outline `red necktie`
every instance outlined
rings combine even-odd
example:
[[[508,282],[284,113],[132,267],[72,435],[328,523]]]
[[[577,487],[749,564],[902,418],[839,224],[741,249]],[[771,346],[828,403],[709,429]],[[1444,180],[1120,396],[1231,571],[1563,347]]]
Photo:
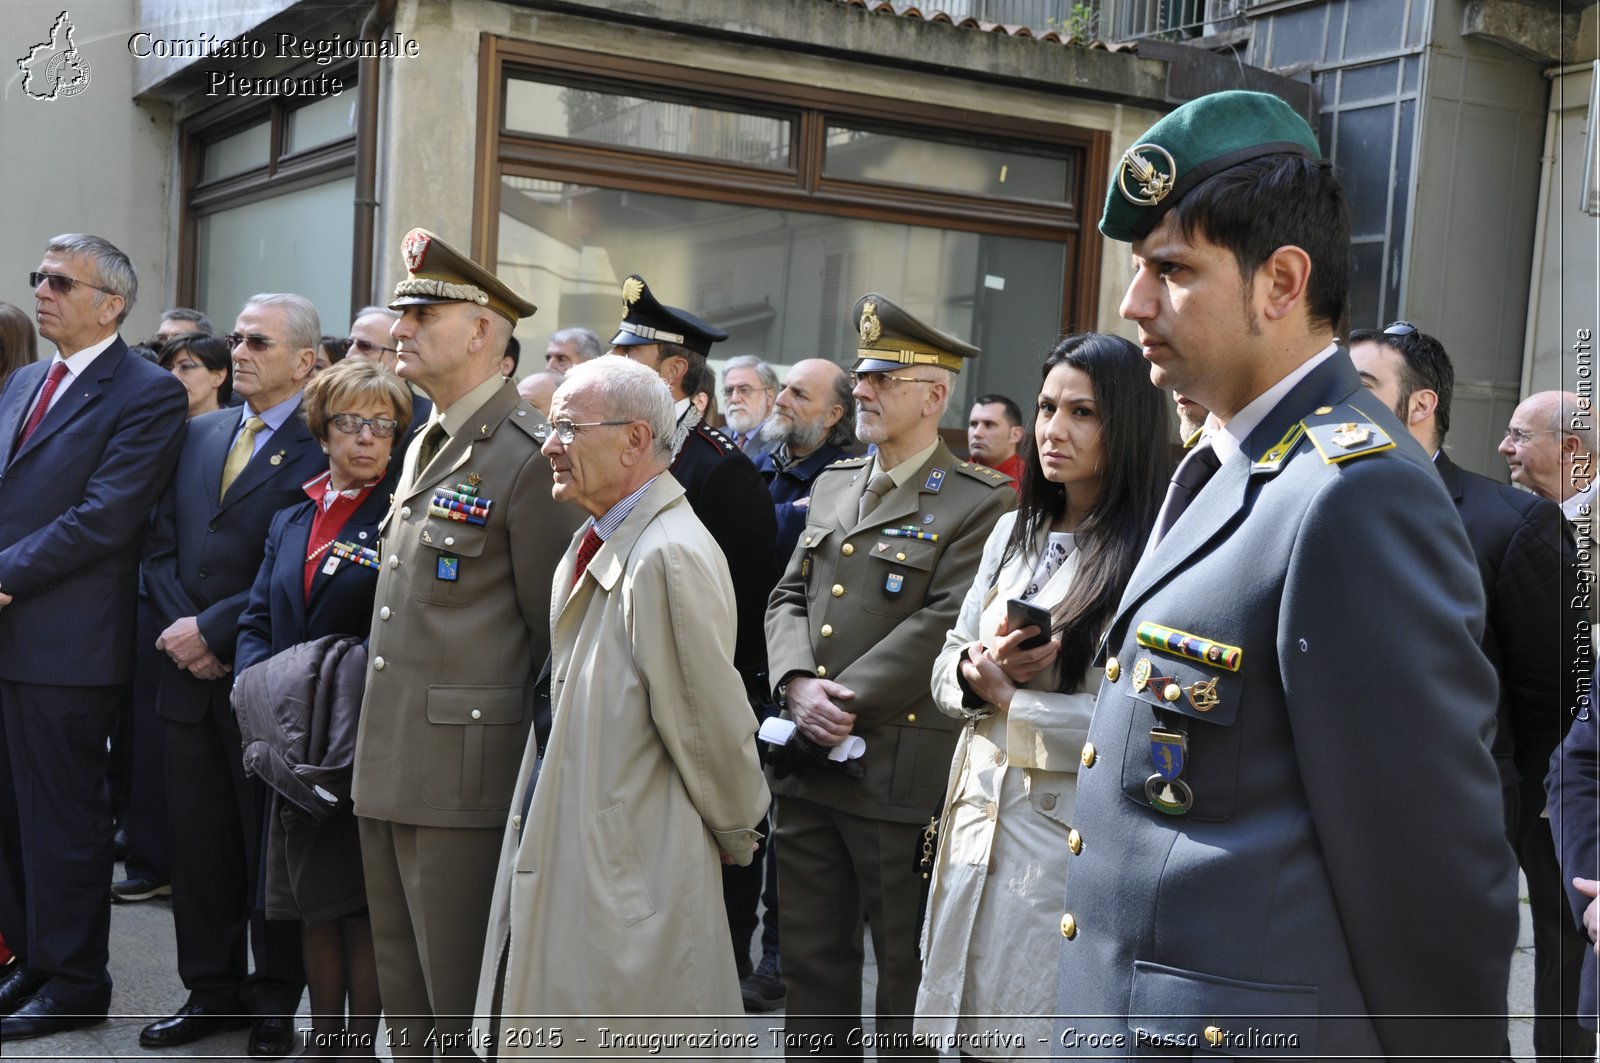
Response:
[[[580,543],[577,554],[573,582],[574,586],[579,581],[603,542],[591,523]]]
[[[16,449],[20,450],[39,425],[47,412],[53,395],[62,380],[66,376],[67,368],[64,363],[58,361],[53,364],[41,389],[35,406],[19,435]]]

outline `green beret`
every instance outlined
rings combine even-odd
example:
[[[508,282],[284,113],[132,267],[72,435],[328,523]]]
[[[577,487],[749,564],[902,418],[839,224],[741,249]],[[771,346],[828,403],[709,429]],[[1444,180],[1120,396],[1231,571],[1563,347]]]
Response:
[[[860,337],[855,372],[891,372],[908,365],[937,365],[959,374],[966,359],[978,357],[981,353],[978,348],[918,320],[879,293],[867,293],[856,302],[854,312]]]
[[[1168,211],[1203,180],[1252,159],[1272,154],[1296,154],[1322,157],[1314,135],[1305,120],[1280,98],[1268,94],[1243,91],[1225,91],[1190,101],[1159,120],[1118,160],[1099,228],[1108,239],[1131,243],[1148,235]]]

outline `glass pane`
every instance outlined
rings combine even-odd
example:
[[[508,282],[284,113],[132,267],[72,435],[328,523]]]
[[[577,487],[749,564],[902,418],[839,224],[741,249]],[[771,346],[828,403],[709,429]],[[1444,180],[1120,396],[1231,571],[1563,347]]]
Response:
[[[1067,202],[1072,168],[1069,159],[1022,152],[1011,148],[988,148],[945,143],[837,126],[828,126],[823,171],[824,177],[858,181],[877,181],[963,193],[1061,203]]]
[[[1344,70],[1342,76],[1341,103],[1346,104],[1368,100],[1394,98],[1397,90],[1398,60],[1375,65]]]
[[[204,146],[201,180],[206,182],[243,173],[258,168],[267,166],[270,160],[270,121],[263,122]]]
[[[263,292],[294,292],[313,300],[321,316],[324,334],[344,335],[349,323],[353,178],[348,178],[200,217],[197,238],[197,307],[212,317],[220,331],[228,331],[248,296]]]
[[[1272,16],[1272,54],[1270,66],[1275,69],[1300,64],[1313,63],[1322,60],[1325,29],[1329,11],[1343,12],[1339,5],[1317,6],[1286,11]]]
[[[497,273],[541,308],[519,331],[526,349],[541,349],[547,335],[560,328],[583,325],[609,340],[621,315],[620,282],[631,273],[640,273],[663,302],[687,309],[732,334],[712,351],[715,360],[751,353],[782,369],[801,359],[820,357],[851,365],[858,345],[851,311],[858,296],[879,291],[923,320],[977,345],[987,353],[960,375],[943,427],[963,427],[972,396],[992,391],[1009,394],[1026,408],[1037,391],[1041,361],[1060,329],[1068,245],[1052,241],[1003,237],[508,177],[503,180]]]
[[[1381,328],[1385,322],[1380,311],[1380,295],[1382,288],[1382,272],[1384,244],[1380,242],[1357,242],[1352,244],[1352,269],[1349,299],[1349,316],[1351,328]]]
[[[1348,0],[1349,10],[1344,46],[1343,58],[1347,60],[1392,53],[1398,49],[1403,35],[1406,12],[1406,3],[1393,0]]]
[[[1394,105],[1385,105],[1341,112],[1338,117],[1338,156],[1336,160],[1349,203],[1353,236],[1383,236],[1388,213],[1393,137]]]
[[[286,117],[283,153],[289,155],[355,135],[357,95],[347,92],[339,97],[330,96],[311,104],[289,112]]]
[[[791,122],[785,119],[512,78],[507,83],[505,128],[514,132],[713,159],[756,166],[784,168],[790,165]]]
[[[1402,79],[1402,93],[1412,93],[1417,90],[1421,59],[1416,56],[1405,58]]]

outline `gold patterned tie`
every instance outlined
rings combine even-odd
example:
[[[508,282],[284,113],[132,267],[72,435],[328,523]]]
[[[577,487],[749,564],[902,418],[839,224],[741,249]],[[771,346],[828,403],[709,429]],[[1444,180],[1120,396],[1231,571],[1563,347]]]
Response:
[[[250,416],[245,421],[226,458],[223,470],[219,498],[225,497],[227,490],[248,464],[253,453],[255,440],[258,433],[267,426],[260,417]]]
[[[858,516],[858,522],[865,520],[881,501],[883,496],[893,489],[894,481],[891,475],[886,472],[879,472],[871,478],[860,501]]]

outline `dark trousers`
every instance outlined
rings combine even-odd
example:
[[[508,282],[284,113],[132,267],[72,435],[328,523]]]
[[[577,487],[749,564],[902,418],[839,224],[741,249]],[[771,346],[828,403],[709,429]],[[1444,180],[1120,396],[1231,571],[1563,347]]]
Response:
[[[262,810],[265,805],[262,783],[244,776],[239,735],[228,702],[225,679],[205,718],[195,723],[165,720],[169,842],[179,973],[193,1003],[226,1012],[292,1016],[305,986],[301,955],[301,927],[297,921],[267,920],[256,902],[262,846]],[[255,957],[255,972],[248,973],[247,948]]]
[[[167,810],[165,760],[165,726],[156,709],[161,666],[167,661],[165,655],[154,647],[162,628],[147,599],[141,598],[134,655],[134,678],[128,703],[129,797],[125,822],[129,850],[124,868],[128,876],[163,884],[170,881],[167,835]]]
[[[913,868],[912,855],[921,826],[855,816],[800,798],[778,797],[776,813],[784,979],[787,995],[785,1030],[788,1058],[798,1060],[824,1055],[861,1057],[861,1047],[849,1045],[851,1030],[859,1030],[864,957],[863,919],[870,928],[878,971],[876,1002],[877,1033],[909,1042],[921,970],[917,906],[921,883]],[[877,1055],[935,1056],[925,1048],[898,1050],[879,1045]]]
[[[108,971],[110,880],[113,866],[111,809],[107,784],[107,744],[122,691],[121,686],[47,686],[0,681],[0,763],[6,766],[8,778],[0,784],[0,934],[27,970],[50,976],[42,992],[52,1000],[75,1011],[104,1014],[109,1007],[112,983]]]
[[[1583,956],[1592,946],[1571,911],[1557,859],[1549,820],[1541,815],[1546,799],[1541,779],[1527,780],[1505,789],[1509,819],[1515,829],[1511,839],[1528,884],[1530,910],[1534,935],[1534,1050],[1539,1063],[1578,1059],[1593,1063],[1597,1038],[1576,1021]]]
[[[724,903],[735,955],[737,971],[741,979],[751,974],[751,941],[758,922],[758,906],[764,899],[766,906],[761,944],[763,953],[777,954],[779,939],[775,847],[771,831],[770,812],[766,823],[758,828],[764,834],[748,866],[725,865],[722,869]]]

